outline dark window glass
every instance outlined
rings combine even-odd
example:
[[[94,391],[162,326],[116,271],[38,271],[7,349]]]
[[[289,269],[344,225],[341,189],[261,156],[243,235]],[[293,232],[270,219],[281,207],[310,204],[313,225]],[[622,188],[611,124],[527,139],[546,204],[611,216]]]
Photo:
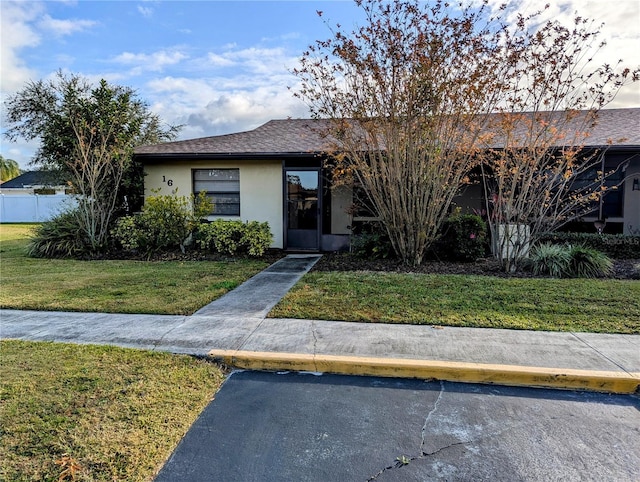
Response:
[[[240,180],[239,169],[199,169],[193,171],[193,189],[196,194],[203,191],[206,192],[207,196],[213,203],[212,215],[221,215],[240,216]]]
[[[602,215],[604,218],[619,217],[623,216],[623,181],[626,173],[617,158],[607,159],[605,160],[604,171],[607,175],[603,183],[606,189],[602,199]],[[574,188],[583,188],[589,186],[597,187],[596,181],[602,168],[598,165],[591,168],[580,175],[573,184]],[[593,202],[590,206],[593,210],[588,214],[598,216],[600,211],[599,202]]]

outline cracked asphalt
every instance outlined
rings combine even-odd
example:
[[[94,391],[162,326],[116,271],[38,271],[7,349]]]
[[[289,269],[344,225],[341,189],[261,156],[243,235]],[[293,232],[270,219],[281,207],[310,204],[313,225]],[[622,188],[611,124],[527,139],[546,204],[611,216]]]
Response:
[[[636,481],[640,480],[640,398],[636,395],[611,395],[594,393],[386,378],[290,373],[274,373],[246,371],[232,373],[157,476],[156,481],[427,481],[435,480],[458,481]]]

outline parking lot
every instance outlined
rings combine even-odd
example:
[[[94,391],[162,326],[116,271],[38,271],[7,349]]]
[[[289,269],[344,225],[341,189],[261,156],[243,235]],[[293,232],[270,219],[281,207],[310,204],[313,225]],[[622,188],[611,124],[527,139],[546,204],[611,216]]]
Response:
[[[636,396],[385,378],[244,371],[233,373],[177,449],[158,477],[157,481],[420,481],[425,480],[586,481],[640,481],[640,399]]]

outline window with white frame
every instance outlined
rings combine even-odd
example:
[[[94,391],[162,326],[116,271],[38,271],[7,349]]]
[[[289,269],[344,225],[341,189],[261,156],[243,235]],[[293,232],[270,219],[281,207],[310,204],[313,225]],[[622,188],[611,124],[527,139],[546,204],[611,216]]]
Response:
[[[219,215],[240,216],[240,189],[239,168],[232,168],[230,169],[197,169],[193,171],[193,191],[196,195],[202,191],[206,192],[207,196],[213,203],[212,215]]]

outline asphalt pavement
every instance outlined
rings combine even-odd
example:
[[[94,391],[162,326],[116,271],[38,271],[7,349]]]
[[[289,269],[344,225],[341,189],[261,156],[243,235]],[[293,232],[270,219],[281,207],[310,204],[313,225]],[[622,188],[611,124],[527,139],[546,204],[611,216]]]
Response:
[[[636,396],[373,377],[255,372],[233,372],[195,423],[157,476],[156,482],[347,481],[564,481],[597,481],[634,482],[640,480],[640,399]]]

